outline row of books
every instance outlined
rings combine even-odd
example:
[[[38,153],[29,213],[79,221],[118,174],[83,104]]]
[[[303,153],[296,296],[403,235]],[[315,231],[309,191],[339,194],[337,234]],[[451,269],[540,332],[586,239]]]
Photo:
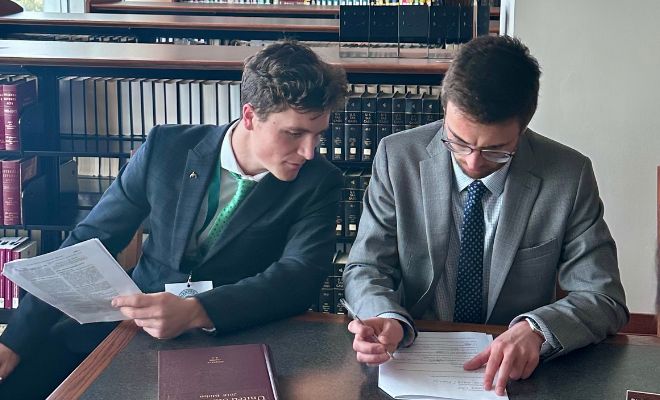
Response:
[[[3,273],[5,263],[13,260],[33,257],[37,255],[37,242],[26,237],[2,237],[0,240],[0,308],[9,309],[16,309],[19,304],[19,287],[14,283],[5,277]]]
[[[241,112],[240,97],[240,81],[164,79],[88,77],[69,76],[58,78],[60,131],[62,135],[79,134],[91,136],[113,136],[131,138],[136,136],[144,138],[153,126],[160,124],[223,124],[239,117]]]
[[[0,150],[20,151],[19,118],[24,108],[31,104],[36,102],[37,96],[37,81],[35,77],[27,75],[16,75],[6,74],[0,76]]]
[[[333,259],[332,270],[329,275],[324,281],[320,291],[318,301],[310,305],[309,310],[326,313],[341,314],[346,314],[345,308],[341,305],[340,300],[344,298],[344,285],[342,277],[344,269],[347,263],[348,253],[341,251],[337,251]]]
[[[484,1],[479,0],[477,8],[477,17],[475,21],[475,8],[472,1],[443,2],[443,4],[430,6],[424,5],[379,6],[357,5],[341,6],[339,15],[340,23],[339,42],[405,43],[415,43],[441,45],[459,43],[465,43],[472,39],[475,32],[479,35],[488,35],[490,26],[490,6]]]
[[[347,98],[345,108],[332,113],[330,126],[320,141],[318,154],[334,161],[372,161],[379,143],[385,136],[439,120],[443,117],[439,94],[441,86],[411,85],[352,85],[352,90]]]

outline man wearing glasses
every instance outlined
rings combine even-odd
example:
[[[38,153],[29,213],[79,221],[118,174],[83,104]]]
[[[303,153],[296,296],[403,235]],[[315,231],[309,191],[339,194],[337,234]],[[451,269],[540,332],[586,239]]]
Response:
[[[526,128],[537,106],[540,70],[537,62],[518,39],[486,36],[473,40],[460,49],[443,81],[442,100],[446,119],[385,138],[378,147],[358,234],[344,272],[346,297],[366,324],[350,323],[349,330],[355,334],[354,345],[359,362],[382,364],[397,347],[410,345],[416,336],[413,319],[435,319],[467,323],[508,325],[509,329],[495,339],[491,346],[464,365],[468,371],[486,365],[484,387],[503,396],[507,381],[529,377],[541,360],[556,357],[617,332],[629,319],[618,269],[615,244],[603,219],[603,209],[589,158]],[[568,294],[558,300],[556,285]]]

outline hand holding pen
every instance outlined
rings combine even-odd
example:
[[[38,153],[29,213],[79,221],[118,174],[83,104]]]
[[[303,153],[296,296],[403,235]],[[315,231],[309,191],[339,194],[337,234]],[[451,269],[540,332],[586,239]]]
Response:
[[[340,303],[353,317],[355,321],[364,326],[369,326],[363,322],[357,314],[347,302],[345,299],[340,299]],[[375,342],[373,343],[378,343],[384,346],[385,348],[385,344],[382,343],[375,334],[372,334],[371,339]],[[387,355],[392,359],[394,358],[394,355],[390,352],[386,350]]]

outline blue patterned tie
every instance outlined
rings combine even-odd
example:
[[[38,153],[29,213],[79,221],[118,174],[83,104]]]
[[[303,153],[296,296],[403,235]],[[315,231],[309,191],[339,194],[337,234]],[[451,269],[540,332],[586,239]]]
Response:
[[[483,323],[483,266],[484,234],[485,230],[483,209],[481,199],[487,189],[481,181],[475,180],[467,188],[468,192],[467,201],[464,208],[463,223],[461,230],[460,251],[458,265],[458,270],[454,316],[454,322],[477,323]]]

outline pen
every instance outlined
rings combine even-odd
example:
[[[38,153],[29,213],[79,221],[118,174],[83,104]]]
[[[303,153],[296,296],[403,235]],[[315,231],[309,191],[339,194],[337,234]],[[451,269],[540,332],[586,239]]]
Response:
[[[346,309],[354,318],[359,323],[364,326],[367,326],[360,318],[357,314],[347,302],[344,298],[340,299],[340,304],[346,308]],[[374,334],[373,333],[371,338],[377,343],[382,344],[384,344],[379,341],[378,337]],[[393,359],[394,355],[390,352],[386,350],[386,352],[391,359]]]

